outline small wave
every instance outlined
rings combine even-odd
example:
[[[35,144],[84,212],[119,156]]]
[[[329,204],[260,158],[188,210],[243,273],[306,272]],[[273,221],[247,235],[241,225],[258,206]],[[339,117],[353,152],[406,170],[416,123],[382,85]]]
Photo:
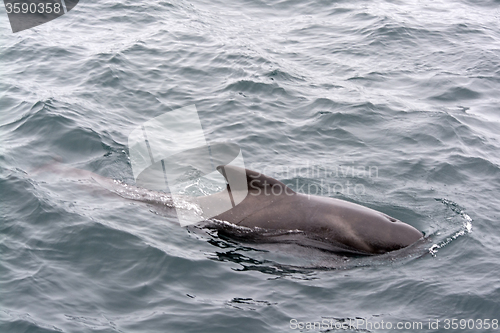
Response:
[[[430,254],[435,257],[437,254],[438,250],[446,246],[458,238],[472,232],[472,219],[465,211],[465,209],[460,206],[456,203],[450,200],[446,199],[436,199],[444,204],[448,207],[454,212],[460,215],[463,220],[462,228],[444,240],[438,243],[433,244],[429,249]]]
[[[99,181],[101,185],[110,191],[124,198],[132,200],[165,206],[171,208],[175,208],[192,211],[201,216],[203,214],[201,207],[194,203],[186,200],[176,195],[174,199],[170,194],[146,189],[130,185],[127,184],[119,180],[113,180],[112,183],[107,184],[103,184]]]

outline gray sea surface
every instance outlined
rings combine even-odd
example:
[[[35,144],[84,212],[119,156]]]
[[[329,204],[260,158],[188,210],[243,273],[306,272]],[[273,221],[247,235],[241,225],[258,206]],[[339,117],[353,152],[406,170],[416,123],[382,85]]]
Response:
[[[81,1],[66,15],[31,29],[12,34],[4,5],[0,9],[0,332],[373,332],[498,332],[500,327],[500,0],[430,0],[319,1],[301,0]],[[195,226],[180,227],[175,217],[146,204],[113,195],[91,181],[54,173],[39,177],[37,169],[56,160],[70,167],[85,170],[134,185],[127,138],[135,128],[165,112],[195,104],[207,142],[231,140],[240,146],[247,167],[283,181],[294,189],[314,190],[316,194],[351,201],[383,212],[416,227],[427,235],[424,243],[398,255],[350,258],[287,244],[253,244]]]

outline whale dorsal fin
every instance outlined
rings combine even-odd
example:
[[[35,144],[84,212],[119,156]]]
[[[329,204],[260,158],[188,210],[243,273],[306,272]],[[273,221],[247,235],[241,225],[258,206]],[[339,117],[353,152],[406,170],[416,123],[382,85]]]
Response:
[[[248,192],[253,192],[266,189],[267,186],[270,191],[271,189],[273,194],[282,194],[280,193],[291,195],[296,194],[293,190],[283,183],[273,178],[258,172],[231,165],[221,165],[216,168],[225,178],[229,184],[228,175],[229,173],[233,174],[245,174],[247,187]]]

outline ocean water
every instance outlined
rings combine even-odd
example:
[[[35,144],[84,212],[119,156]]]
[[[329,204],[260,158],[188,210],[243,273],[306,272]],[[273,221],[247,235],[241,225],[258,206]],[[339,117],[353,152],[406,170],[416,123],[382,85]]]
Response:
[[[174,1],[82,1],[71,12],[47,24],[12,34],[3,5],[0,10],[1,57],[0,112],[0,332],[376,332],[399,331],[445,332],[458,331],[498,332],[500,316],[500,2],[495,0],[323,1],[296,0]],[[408,252],[393,256],[349,258],[292,246],[249,244],[193,226],[181,227],[170,217],[146,204],[114,196],[91,181],[56,173],[39,176],[39,167],[57,160],[68,166],[134,184],[127,139],[134,128],[166,112],[195,104],[207,142],[230,140],[240,146],[247,167],[276,178],[296,189],[314,189],[318,194],[355,202],[378,210],[407,222],[426,234],[426,242]]]

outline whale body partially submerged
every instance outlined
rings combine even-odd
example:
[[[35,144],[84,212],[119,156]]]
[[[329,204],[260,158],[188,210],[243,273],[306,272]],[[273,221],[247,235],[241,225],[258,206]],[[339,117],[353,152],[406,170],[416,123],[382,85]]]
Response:
[[[230,222],[216,224],[220,229],[232,231],[239,230],[235,226],[246,228],[247,234],[260,241],[290,242],[340,253],[368,255],[381,254],[406,247],[422,239],[423,234],[412,226],[378,211],[353,203],[337,199],[296,193],[280,181],[254,171],[227,165],[216,168],[226,177],[227,172],[241,172],[246,174],[248,193],[244,200],[232,208],[214,217],[213,220]],[[229,185],[225,190],[216,194],[194,199],[202,207],[208,207],[227,195],[234,195]]]
[[[257,172],[230,165],[216,167],[226,179],[228,174],[240,173],[246,177],[245,197],[242,201],[222,213],[210,214],[210,209],[227,198],[228,194],[232,198],[238,195],[229,185],[221,192],[211,195],[185,199],[197,206],[211,217],[204,221],[205,226],[216,229],[229,235],[251,241],[289,243],[343,254],[366,255],[382,254],[408,247],[423,238],[423,234],[412,226],[378,211],[357,204],[334,198],[307,195],[295,192],[280,181]],[[57,163],[38,169],[43,172],[49,170],[61,176],[92,179],[104,188],[125,198],[173,210],[176,204],[168,194],[139,188],[110,179],[85,170],[78,169]]]

